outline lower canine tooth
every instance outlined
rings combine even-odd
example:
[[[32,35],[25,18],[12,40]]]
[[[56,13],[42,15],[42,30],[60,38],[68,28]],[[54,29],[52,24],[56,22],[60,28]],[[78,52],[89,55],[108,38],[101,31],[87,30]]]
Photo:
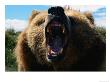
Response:
[[[55,54],[56,53],[51,50],[51,53]]]
[[[54,56],[58,56],[56,55],[51,55]]]

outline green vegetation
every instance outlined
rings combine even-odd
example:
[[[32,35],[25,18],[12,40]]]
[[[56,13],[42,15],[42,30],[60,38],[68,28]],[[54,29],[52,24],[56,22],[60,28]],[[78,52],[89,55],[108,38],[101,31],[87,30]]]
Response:
[[[6,69],[4,70],[9,71],[17,71],[16,58],[15,60],[14,49],[16,44],[17,36],[18,36],[20,32],[16,32],[12,29],[7,29],[5,32],[5,65]],[[106,29],[101,27],[98,27],[94,29],[100,34],[101,37],[105,42],[106,38]]]
[[[16,71],[17,66],[16,65],[16,61],[14,53],[14,49],[16,44],[16,40],[19,33],[20,32],[16,32],[12,29],[7,29],[5,32],[5,70],[8,71]]]
[[[98,32],[101,38],[105,43],[106,39],[106,29],[103,27],[97,27],[95,28],[96,32]]]

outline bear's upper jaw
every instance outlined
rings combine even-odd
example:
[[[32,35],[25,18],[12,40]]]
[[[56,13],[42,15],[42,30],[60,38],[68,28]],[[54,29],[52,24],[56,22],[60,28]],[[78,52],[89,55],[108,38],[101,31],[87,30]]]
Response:
[[[60,27],[61,25],[62,24],[56,21],[52,21],[54,22],[50,24],[52,25],[50,26],[55,27]]]

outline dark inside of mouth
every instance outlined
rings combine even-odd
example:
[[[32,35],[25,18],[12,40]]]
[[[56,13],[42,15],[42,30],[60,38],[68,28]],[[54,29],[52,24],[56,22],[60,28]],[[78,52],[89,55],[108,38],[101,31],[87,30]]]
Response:
[[[65,35],[64,31],[65,29],[63,25],[64,24],[59,23],[61,22],[56,21],[52,21],[48,26],[46,30],[46,38],[47,46],[49,46],[48,51],[48,56],[51,60],[51,58],[57,58],[55,57],[59,56],[59,53],[60,55],[62,48],[63,50],[64,43]]]

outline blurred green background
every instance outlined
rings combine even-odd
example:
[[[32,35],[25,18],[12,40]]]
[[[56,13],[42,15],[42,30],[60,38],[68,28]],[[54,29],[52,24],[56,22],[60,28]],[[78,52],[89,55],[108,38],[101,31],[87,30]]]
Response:
[[[14,52],[14,50],[17,40],[17,38],[20,32],[15,32],[15,30],[11,29],[7,29],[5,32],[5,70],[8,71],[16,71],[17,69],[16,60]]]

